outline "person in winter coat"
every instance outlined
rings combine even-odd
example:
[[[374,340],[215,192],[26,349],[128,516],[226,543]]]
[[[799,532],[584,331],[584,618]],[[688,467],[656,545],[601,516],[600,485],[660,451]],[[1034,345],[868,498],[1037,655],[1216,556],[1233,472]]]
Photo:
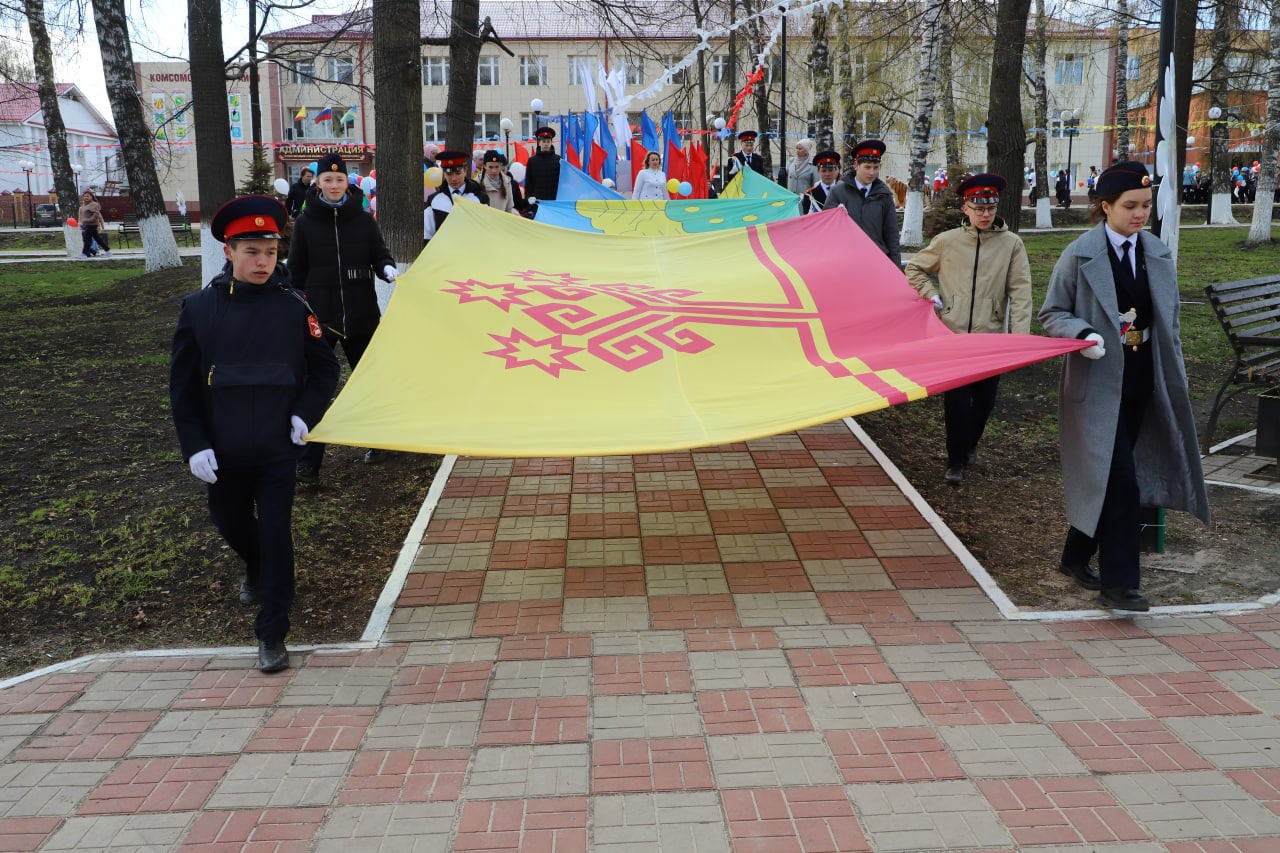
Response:
[[[1061,169],[1057,174],[1055,184],[1055,190],[1058,206],[1064,208],[1069,208],[1071,204],[1071,179],[1067,169]]]
[[[483,170],[479,182],[487,196],[489,205],[496,210],[519,215],[519,209],[524,205],[518,185],[506,171],[507,158],[503,153],[492,148],[483,154]]]
[[[489,204],[489,195],[479,183],[467,176],[471,157],[464,152],[454,151],[443,151],[438,154],[437,161],[444,175],[444,182],[428,199],[424,215],[424,241],[429,242],[443,224],[451,211],[456,200],[462,198],[469,199],[485,205]]]
[[[814,143],[812,139],[805,138],[799,140],[796,145],[794,160],[787,167],[787,186],[790,191],[797,194],[802,194],[809,190],[818,180],[818,171],[811,158]]]
[[[1039,318],[1049,336],[1091,341],[1092,345],[1066,356],[1060,384],[1059,405],[1060,448],[1069,528],[1059,569],[1086,589],[1098,589],[1101,604],[1117,610],[1146,611],[1150,605],[1140,591],[1140,507],[1165,507],[1189,511],[1207,524],[1210,517],[1179,334],[1179,294],[1174,257],[1162,241],[1143,230],[1152,206],[1151,180],[1144,165],[1129,160],[1107,168],[1097,180],[1098,203],[1092,212],[1096,226],[1067,246],[1054,268]],[[1099,558],[1096,572],[1088,563],[1095,552]]]
[[[840,180],[840,154],[833,150],[824,150],[814,155],[813,162],[818,172],[818,181],[801,195],[801,214],[821,212],[829,195]]]
[[[632,200],[669,200],[671,196],[667,188],[667,178],[662,169],[662,157],[656,152],[646,152],[645,161],[645,167],[637,174],[632,195]]]
[[[318,162],[319,173],[308,196],[301,216],[294,223],[288,259],[288,270],[294,287],[305,292],[324,332],[325,340],[334,350],[340,343],[349,366],[354,370],[379,325],[380,313],[375,286],[375,276],[393,283],[397,276],[394,259],[385,244],[375,219],[362,208],[364,195],[351,193],[345,162],[337,153],[329,153]],[[324,456],[324,444],[309,443],[298,460],[297,474],[301,481],[317,480]],[[367,463],[381,462],[381,451],[370,450],[364,455]]]
[[[526,163],[525,186],[525,195],[531,204],[535,200],[544,201],[557,199],[561,157],[554,151],[555,128],[544,126],[535,130],[536,150]]]
[[[306,199],[307,193],[315,177],[314,172],[309,167],[304,167],[300,174],[299,180],[291,185],[285,203],[289,217],[296,220],[300,214]]]
[[[966,220],[961,227],[940,233],[906,265],[905,274],[921,297],[931,300],[944,324],[954,333],[1029,333],[1032,309],[1032,285],[1028,257],[1022,241],[995,213],[1006,182],[1000,175],[978,174],[965,179],[958,187]],[[964,481],[966,467],[975,464],[978,445],[995,403],[999,382],[999,375],[944,392],[947,462],[945,481],[958,487]]]
[[[99,202],[91,191],[87,191],[82,194],[79,208],[77,212],[77,219],[82,235],[82,249],[81,258],[88,258],[98,255],[97,245],[102,248],[104,256],[110,257],[111,253],[105,236],[101,231],[105,223]]]
[[[878,139],[868,139],[855,144],[852,154],[856,164],[854,170],[845,175],[828,196],[824,209],[843,206],[866,235],[901,269],[902,264],[899,243],[899,234],[894,193],[885,182],[879,179],[880,164],[886,145]]]
[[[224,204],[211,220],[211,234],[224,245],[228,265],[206,287],[185,298],[173,340],[170,374],[170,394],[173,416],[184,459],[195,477],[208,484],[208,504],[214,525],[246,566],[239,595],[243,604],[260,604],[253,628],[258,641],[258,669],[271,673],[290,666],[285,642],[295,590],[291,519],[297,450],[322,415],[337,385],[340,366],[303,294],[290,288],[288,274],[277,262],[278,238],[288,216],[282,203],[268,196],[245,196]]]
[[[762,156],[755,152],[755,146],[758,135],[757,131],[745,130],[737,134],[740,150],[731,155],[726,164],[725,174],[726,180],[730,180],[739,172],[748,168],[764,175],[764,162]]]

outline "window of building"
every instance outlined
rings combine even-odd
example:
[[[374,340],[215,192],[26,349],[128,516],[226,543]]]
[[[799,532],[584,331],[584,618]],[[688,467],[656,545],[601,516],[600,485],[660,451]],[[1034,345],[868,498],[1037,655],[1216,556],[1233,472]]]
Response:
[[[351,83],[353,79],[353,66],[350,57],[336,56],[330,58],[328,64],[328,76],[333,82],[342,83]]]
[[[625,72],[627,85],[641,85],[644,81],[644,58],[634,57],[623,59],[622,67]]]
[[[783,61],[782,56],[772,55],[769,59],[768,63],[767,82],[771,83],[775,80],[781,80]]]
[[[500,86],[500,69],[499,58],[495,56],[480,56],[478,62],[478,85],[483,86]]]
[[[583,81],[583,74],[587,75],[588,79],[594,79],[594,69],[599,65],[599,61],[596,57],[583,55],[572,55],[567,57],[568,69],[568,81],[570,86],[580,86]]]
[[[1083,75],[1084,61],[1083,57],[1070,54],[1065,54],[1057,59],[1056,63],[1054,85],[1080,85],[1083,81]]]
[[[719,84],[727,78],[729,71],[730,60],[728,56],[724,55],[716,55],[711,58],[710,69],[710,82],[713,84]]]
[[[302,60],[292,63],[290,75],[290,82],[294,84],[302,84],[311,83],[315,76],[315,62],[313,58],[306,60]]]
[[[543,56],[521,56],[518,61],[519,69],[519,79],[520,85],[529,86],[542,86],[547,85],[547,58]]]
[[[475,139],[502,139],[500,125],[501,117],[499,113],[475,114]]]
[[[427,86],[447,86],[449,81],[449,57],[424,57],[422,61],[422,85]]]
[[[424,141],[429,142],[441,142],[446,138],[447,118],[445,113],[424,113]]]
[[[864,53],[859,52],[853,54],[850,58],[851,75],[854,80],[864,80],[868,77],[869,63],[868,56]]]
[[[682,68],[678,70],[673,70],[671,77],[671,83],[678,85],[682,85],[686,82],[687,76],[687,69]],[[673,69],[682,61],[684,57],[678,56],[672,56],[666,58],[666,68]]]
[[[283,126],[292,134],[290,138],[294,140],[302,140],[308,136],[308,126],[315,127],[310,116],[314,115],[316,110],[312,108],[307,108],[307,118],[297,119],[299,108],[285,109]]]
[[[1126,75],[1126,79],[1132,80],[1141,78],[1141,59],[1139,56],[1129,55],[1127,58]]]

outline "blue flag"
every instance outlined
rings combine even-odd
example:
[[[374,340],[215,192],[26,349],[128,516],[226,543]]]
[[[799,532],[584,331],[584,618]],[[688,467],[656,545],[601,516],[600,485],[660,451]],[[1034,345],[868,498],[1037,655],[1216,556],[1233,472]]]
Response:
[[[582,115],[584,128],[583,129],[584,143],[582,147],[582,169],[594,177],[599,173],[598,165],[594,162],[596,158],[594,143],[598,132],[599,120],[595,113],[587,112]]]
[[[663,144],[661,150],[663,161],[663,170],[665,174],[671,175],[669,160],[672,146],[679,152],[681,145],[679,134],[672,111],[668,110],[662,117]]]
[[[656,127],[646,111],[642,111],[641,116],[641,142],[646,150],[660,153],[658,132]]]
[[[585,172],[562,160],[560,167],[556,200],[570,201],[587,200],[622,200],[626,198],[619,193],[602,185]]]
[[[601,145],[605,152],[605,160],[602,167],[602,177],[617,181],[617,147],[614,140],[607,114],[602,114],[600,123]]]

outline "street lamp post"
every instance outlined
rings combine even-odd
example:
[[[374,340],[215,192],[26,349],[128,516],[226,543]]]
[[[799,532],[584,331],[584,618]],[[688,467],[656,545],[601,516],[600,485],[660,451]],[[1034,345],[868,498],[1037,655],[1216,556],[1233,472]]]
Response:
[[[726,120],[722,117],[715,117],[713,121],[713,126],[716,132],[718,143],[717,165],[716,167],[720,177],[718,192],[723,190],[725,184],[723,168],[724,162],[723,153],[724,131],[727,124]]]
[[[539,126],[539,115],[543,109],[544,104],[542,100],[538,98],[533,98],[530,103],[530,108],[532,112],[532,119],[531,134],[536,137],[536,133]]]
[[[508,117],[503,117],[500,121],[500,127],[505,137],[505,154],[509,162],[511,159],[510,137],[513,127],[513,122]]]
[[[1072,151],[1076,128],[1075,121],[1080,116],[1080,111],[1070,110],[1063,110],[1060,114],[1068,140],[1068,154],[1066,168],[1068,180],[1068,198],[1075,185],[1073,172]]]
[[[72,168],[75,184],[76,192],[76,200],[78,201],[80,195],[79,180],[79,176],[83,169],[83,165],[79,164],[72,164],[71,168]]]
[[[1235,222],[1231,212],[1231,196],[1233,188],[1228,163],[1229,119],[1237,118],[1227,110],[1215,105],[1206,112],[1210,121],[1210,197],[1208,201],[1207,222],[1222,224]],[[1224,209],[1215,212],[1215,206]]]
[[[35,228],[34,206],[31,191],[31,175],[35,168],[35,163],[31,161],[24,161],[19,162],[19,167],[26,174],[27,192],[27,196],[30,226]]]

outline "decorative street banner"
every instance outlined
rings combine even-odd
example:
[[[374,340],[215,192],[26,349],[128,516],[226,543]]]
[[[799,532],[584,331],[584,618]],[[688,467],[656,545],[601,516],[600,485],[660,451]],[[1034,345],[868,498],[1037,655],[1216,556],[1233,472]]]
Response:
[[[720,198],[745,198],[790,199],[798,201],[799,196],[775,182],[751,169],[745,169],[739,171],[726,185],[724,189],[720,194]]]
[[[568,456],[652,453],[739,441],[784,432],[907,402],[1084,347],[1082,341],[1019,335],[952,334],[843,209],[756,226],[689,236],[642,238],[594,235],[540,225],[461,200],[410,270],[402,275],[374,340],[334,404],[309,436],[314,441],[397,450],[487,456]]]
[[[536,222],[600,234],[639,236],[669,236],[717,231],[767,223],[799,215],[798,197],[793,194],[791,199],[766,200],[757,198],[620,201],[600,201],[596,200],[540,202],[535,217]]]

